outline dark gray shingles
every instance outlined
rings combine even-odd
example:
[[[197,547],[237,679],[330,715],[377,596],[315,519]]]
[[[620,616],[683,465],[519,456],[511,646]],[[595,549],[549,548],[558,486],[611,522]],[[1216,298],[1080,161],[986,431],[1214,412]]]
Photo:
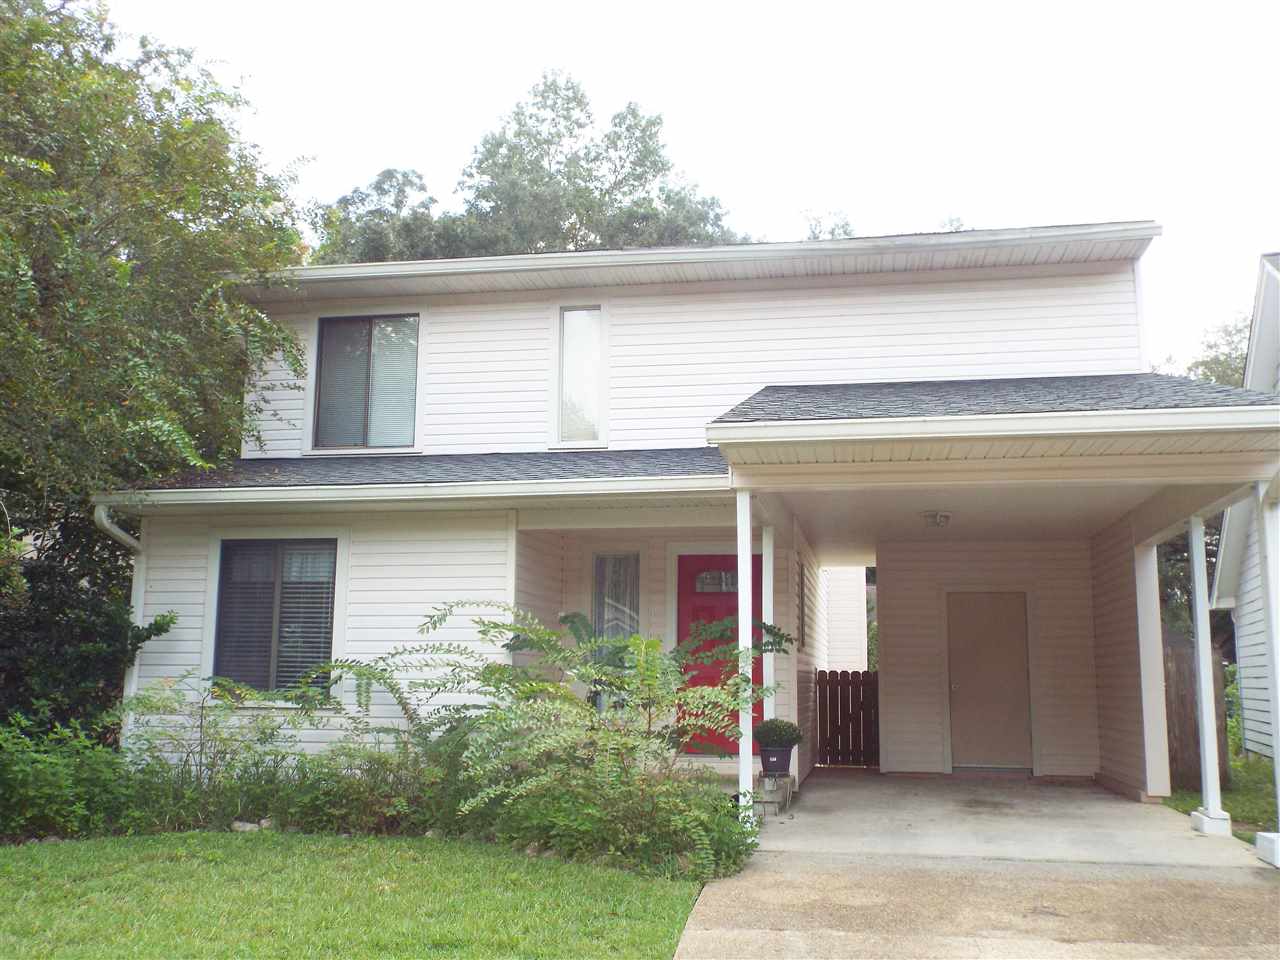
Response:
[[[1280,403],[1279,396],[1161,374],[1145,373],[1034,378],[774,386],[766,387],[716,419],[716,423],[1005,414],[1033,414],[1088,411],[1139,410],[1268,405]]]
[[[729,470],[717,449],[708,447],[620,451],[587,451],[436,455],[346,455],[238,460],[227,468],[178,476],[162,486],[167,489],[200,489],[381,484],[408,484],[471,483],[512,481],[705,476],[727,476]]]

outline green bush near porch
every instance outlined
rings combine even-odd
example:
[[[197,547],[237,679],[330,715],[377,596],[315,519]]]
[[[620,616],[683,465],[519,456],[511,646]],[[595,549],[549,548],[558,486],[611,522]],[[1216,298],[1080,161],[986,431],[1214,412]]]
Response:
[[[301,957],[356,956],[405,957],[671,957],[698,890],[698,883],[640,877],[617,870],[538,858],[484,844],[426,838],[316,836],[265,831],[250,834],[190,833],[31,844],[0,848],[0,895],[9,907],[0,916],[0,957],[92,958],[125,955],[142,958]]]

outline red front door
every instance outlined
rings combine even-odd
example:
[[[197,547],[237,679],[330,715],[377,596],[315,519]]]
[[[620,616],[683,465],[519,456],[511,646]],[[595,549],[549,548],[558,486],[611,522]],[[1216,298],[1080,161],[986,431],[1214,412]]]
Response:
[[[737,559],[735,555],[687,555],[678,557],[677,596],[677,623],[678,641],[682,643],[688,639],[691,625],[696,622],[711,622],[737,615]],[[702,752],[738,754],[738,742],[719,735],[696,738]],[[707,684],[716,682],[724,669],[722,665],[690,665],[688,672],[692,684]],[[754,621],[761,617],[761,557],[755,554],[752,559],[752,610]],[[762,661],[758,656],[753,659],[752,678],[754,683],[762,684]],[[753,705],[753,723],[763,719],[763,704],[758,702]],[[754,630],[754,638],[760,640],[760,630]],[[759,752],[753,742],[753,753]],[[736,637],[727,642],[736,644]]]

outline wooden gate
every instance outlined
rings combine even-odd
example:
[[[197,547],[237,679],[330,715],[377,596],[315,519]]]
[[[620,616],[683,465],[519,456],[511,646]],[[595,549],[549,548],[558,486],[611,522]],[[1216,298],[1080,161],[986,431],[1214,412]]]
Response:
[[[817,670],[815,676],[818,739],[817,764],[829,766],[879,766],[879,729],[878,674],[874,671],[829,671]]]

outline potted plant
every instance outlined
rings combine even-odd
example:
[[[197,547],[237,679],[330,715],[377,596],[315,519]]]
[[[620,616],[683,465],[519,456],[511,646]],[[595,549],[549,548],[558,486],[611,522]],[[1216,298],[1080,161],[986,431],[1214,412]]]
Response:
[[[785,776],[789,773],[792,751],[795,745],[803,741],[803,734],[799,726],[789,721],[776,718],[764,721],[754,727],[754,738],[759,747],[763,771],[767,776]]]

